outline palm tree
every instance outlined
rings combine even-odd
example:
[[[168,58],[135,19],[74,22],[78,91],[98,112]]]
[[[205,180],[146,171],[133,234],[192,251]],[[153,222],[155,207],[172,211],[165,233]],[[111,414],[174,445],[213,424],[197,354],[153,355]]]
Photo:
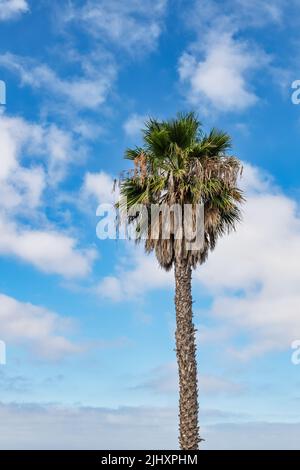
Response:
[[[144,240],[146,252],[155,252],[158,262],[163,269],[170,270],[174,265],[175,279],[176,336],[176,349],[179,377],[179,443],[182,450],[198,449],[200,440],[198,421],[198,395],[195,329],[193,322],[191,285],[192,269],[206,261],[209,251],[213,250],[219,237],[235,228],[235,223],[241,219],[239,205],[243,200],[242,192],[237,186],[237,181],[242,168],[238,159],[226,155],[231,146],[231,140],[228,134],[214,129],[207,134],[203,132],[201,125],[194,113],[178,114],[176,119],[166,121],[148,120],[143,131],[144,146],[126,150],[125,158],[134,161],[134,168],[126,173],[120,180],[120,190],[121,198],[118,205],[121,214],[125,214],[127,223],[135,223],[134,228],[137,242]],[[173,206],[178,205],[184,210],[185,205],[190,204],[193,216],[200,203],[204,209],[203,242],[198,249],[190,249],[183,229],[180,237],[175,236],[174,217],[168,220],[159,212],[152,211],[151,207]],[[165,222],[170,225],[170,234],[168,238],[162,236]],[[158,227],[158,233],[154,238],[151,224]],[[142,212],[141,207],[147,209]]]

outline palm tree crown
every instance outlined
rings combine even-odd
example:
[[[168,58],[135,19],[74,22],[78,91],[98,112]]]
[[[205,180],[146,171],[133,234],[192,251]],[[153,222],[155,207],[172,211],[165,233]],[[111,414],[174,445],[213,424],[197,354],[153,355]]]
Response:
[[[179,240],[173,234],[168,240],[161,237],[152,239],[149,226],[140,221],[136,229],[140,235],[135,237],[138,242],[145,238],[145,248],[147,252],[155,251],[156,257],[163,268],[169,270],[176,260],[186,259],[189,265],[195,268],[198,263],[202,264],[206,260],[209,250],[214,249],[218,237],[235,228],[236,222],[240,220],[240,212],[239,205],[243,200],[243,195],[237,185],[237,180],[242,169],[239,160],[232,156],[228,156],[227,152],[231,146],[231,140],[228,134],[214,129],[207,134],[203,132],[201,124],[194,113],[178,114],[176,119],[165,121],[151,119],[147,122],[143,131],[144,146],[126,150],[126,158],[134,161],[134,168],[121,182],[121,194],[125,202],[122,209],[133,209],[139,205],[146,207],[150,216],[151,205],[197,204],[202,203],[204,207],[204,242],[200,250],[187,251],[184,237]],[[134,221],[135,217],[131,217],[128,222]]]

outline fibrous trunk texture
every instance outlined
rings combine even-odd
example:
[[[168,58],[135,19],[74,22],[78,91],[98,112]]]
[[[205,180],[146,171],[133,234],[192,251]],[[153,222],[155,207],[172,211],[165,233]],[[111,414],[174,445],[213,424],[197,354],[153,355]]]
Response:
[[[195,329],[193,323],[191,281],[192,274],[191,268],[186,261],[181,262],[177,261],[175,265],[175,275],[176,291],[175,295],[176,317],[176,349],[179,377],[179,443],[182,450],[197,450],[200,442],[198,422],[198,393],[196,356]]]

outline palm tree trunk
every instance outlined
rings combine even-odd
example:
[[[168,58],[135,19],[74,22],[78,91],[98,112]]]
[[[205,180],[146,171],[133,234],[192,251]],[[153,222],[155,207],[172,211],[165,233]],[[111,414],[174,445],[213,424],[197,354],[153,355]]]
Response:
[[[179,377],[179,443],[182,450],[197,450],[200,442],[198,422],[198,397],[197,374],[195,331],[193,323],[191,281],[192,275],[191,268],[186,261],[175,262],[175,275],[176,291],[175,295],[176,317],[176,349]]]

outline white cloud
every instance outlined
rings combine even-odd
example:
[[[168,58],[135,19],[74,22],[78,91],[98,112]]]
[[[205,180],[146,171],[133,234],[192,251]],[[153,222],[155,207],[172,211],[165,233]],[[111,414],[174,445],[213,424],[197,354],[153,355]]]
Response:
[[[268,2],[250,2],[246,0],[225,1],[221,5],[214,1],[194,1],[192,17],[190,9],[187,14],[188,24],[195,32],[196,40],[184,51],[179,61],[179,75],[182,83],[185,88],[184,92],[190,102],[195,106],[200,106],[203,111],[242,111],[254,105],[259,99],[256,93],[254,85],[256,74],[260,71],[264,71],[265,76],[270,69],[271,58],[252,39],[251,43],[243,37],[244,30],[250,27],[258,27],[260,21],[271,23],[278,22],[281,15],[281,7],[278,1],[278,7]]]
[[[285,11],[285,7],[286,5],[284,0],[265,0],[263,3],[259,0],[235,0],[227,3],[230,5],[232,15],[233,15],[236,22],[245,24],[245,26],[260,27],[265,26],[269,24],[273,27],[281,24]]]
[[[54,185],[61,181],[66,176],[68,168],[71,164],[80,164],[86,158],[86,149],[81,140],[75,137],[72,133],[59,128],[54,124],[41,126],[40,140],[35,142],[36,148],[32,147],[32,151],[44,156],[47,160],[47,169],[49,177],[47,184]]]
[[[286,10],[285,0],[266,0],[262,2],[259,0],[224,0],[221,6],[217,0],[195,0],[193,6],[193,17],[188,9],[186,18],[194,28],[201,22],[204,29],[211,27],[212,24],[218,24],[229,25],[237,31],[246,28],[257,28],[269,26],[273,28],[281,23]],[[291,6],[297,4],[299,0],[291,0]]]
[[[142,2],[138,0],[128,0],[125,2],[121,0],[110,0],[110,3],[103,0],[89,0],[79,7],[75,9],[73,5],[66,11],[65,18],[65,22],[74,22],[82,24],[86,31],[101,41],[106,42],[110,46],[113,44],[126,50],[133,54],[146,52],[153,49],[156,45],[162,29],[162,19],[166,10],[167,0],[145,0]]]
[[[200,55],[203,47],[202,58],[198,58],[198,54],[186,52],[181,56],[179,64],[179,70],[180,78],[183,83],[187,83],[188,89],[187,93],[188,99],[193,105],[202,106],[207,110],[211,105],[215,110],[222,111],[238,111],[243,110],[256,103],[258,99],[255,93],[249,84],[249,77],[251,73],[264,65],[267,61],[265,56],[245,42],[234,39],[230,33],[217,31],[208,36],[205,41],[205,45],[201,44]]]
[[[113,191],[114,187],[114,179],[108,174],[102,171],[96,173],[86,172],[81,190],[81,194],[84,199],[92,197],[96,200],[98,204],[102,203],[106,204],[113,203],[117,200],[118,196],[118,192],[117,187],[115,192]]]
[[[134,55],[147,53],[155,47],[162,30],[162,21],[166,8],[167,0],[144,1],[134,0],[123,1],[119,0],[112,0],[108,2],[104,0],[89,0],[85,2],[68,2],[60,8],[55,8],[57,12],[56,20],[58,31],[66,38],[65,34],[68,29],[68,39],[61,50],[55,50],[58,63],[63,69],[66,63],[74,70],[72,74],[68,71],[64,75],[57,67],[51,68],[46,61],[40,62],[32,58],[19,56],[8,52],[0,55],[0,65],[18,76],[22,85],[30,86],[36,91],[42,92],[43,108],[44,114],[60,115],[66,118],[74,118],[79,111],[86,110],[98,112],[103,108],[108,96],[112,90],[121,60],[115,56],[114,46],[118,46]],[[86,50],[82,53],[76,48],[78,27],[87,33]],[[24,0],[14,0],[5,3],[7,10],[9,5],[15,10],[27,4]]]
[[[130,137],[136,137],[141,135],[141,131],[144,127],[144,124],[146,120],[146,116],[135,114],[130,115],[124,124],[124,130],[126,134]]]
[[[125,299],[126,297],[126,292],[124,292],[122,288],[123,288],[122,284],[119,278],[112,276],[107,276],[102,279],[102,280],[98,285],[96,288],[96,293],[102,297],[105,298],[109,299],[115,302],[119,302]]]
[[[56,54],[59,64],[63,65],[67,62],[75,72],[63,75],[56,68],[52,68],[45,62],[40,62],[29,57],[22,57],[8,52],[0,55],[0,66],[4,67],[19,77],[22,85],[31,86],[35,91],[48,92],[42,94],[44,114],[60,115],[66,118],[74,118],[79,111],[84,110],[98,112],[103,108],[108,96],[113,88],[120,62],[119,58],[115,57],[113,48],[117,45],[133,54],[142,54],[155,48],[162,29],[162,21],[166,8],[167,0],[144,1],[132,0],[125,2],[120,0],[100,1],[90,0],[86,2],[69,2],[61,8],[57,8],[57,24],[61,26],[60,31],[65,33],[69,24],[68,36],[70,40],[66,43],[62,51],[57,50]],[[88,34],[87,48],[83,55],[76,47],[76,35],[71,28],[72,24],[76,26],[75,32],[78,32],[78,26]]]
[[[127,254],[117,267],[117,274],[114,276],[108,276],[103,279],[95,289],[95,292],[102,297],[116,302],[141,298],[146,292],[157,289],[164,289],[172,286],[173,280],[172,274],[165,271],[159,267],[154,257],[143,254],[142,250],[136,247],[129,249]],[[128,268],[128,263],[132,268]]]
[[[94,249],[78,249],[76,239],[54,230],[32,229],[18,225],[3,217],[0,217],[0,254],[14,256],[33,265],[38,269],[45,273],[52,273],[61,275],[70,278],[84,277],[90,273],[92,264],[97,255]]]
[[[1,159],[2,160],[0,172],[0,193],[2,197],[0,199],[0,207],[9,209],[11,210],[21,206],[29,208],[34,208],[39,205],[42,194],[45,186],[45,175],[42,165],[36,165],[30,168],[26,168],[20,164],[20,154],[22,146],[27,139],[31,137],[31,143],[36,133],[37,128],[31,128],[32,132],[29,132],[30,127],[21,119],[7,118],[4,116],[0,116],[0,137]]]
[[[10,450],[22,449],[29,450],[52,450],[117,449],[178,449],[177,428],[177,409],[168,407],[120,407],[115,409],[109,408],[60,406],[29,403],[0,403],[0,412],[1,449]],[[292,423],[282,422],[233,422],[237,417],[232,413],[227,413],[217,410],[201,410],[201,435],[206,439],[201,445],[202,449],[299,449],[300,424],[296,422]],[[212,425],[202,424],[211,415],[223,421],[231,419],[231,422],[220,422]]]
[[[66,356],[81,351],[80,347],[74,344],[66,338],[63,334],[71,328],[71,322],[66,318],[60,317],[59,315],[44,308],[27,303],[20,302],[13,298],[0,293],[0,336],[2,340],[6,342],[8,349],[10,344],[14,344],[24,346],[36,357],[52,360],[60,359]]]
[[[55,125],[47,126],[38,125],[29,123],[21,118],[13,118],[2,115],[0,119],[0,146],[2,162],[0,172],[0,253],[4,255],[12,255],[32,264],[37,268],[47,273],[54,273],[70,277],[78,277],[87,275],[90,271],[92,263],[96,255],[95,250],[80,250],[76,239],[67,235],[52,227],[42,210],[44,194],[48,187],[51,187],[63,177],[67,165],[78,152],[73,146],[73,142],[70,135],[58,129]],[[19,215],[26,216],[27,223],[17,221]],[[32,227],[38,221],[38,230]],[[32,163],[27,164],[30,158]]]
[[[22,84],[30,86],[35,89],[47,90],[55,99],[56,105],[58,99],[65,100],[68,104],[80,109],[83,108],[94,110],[99,108],[105,101],[108,93],[114,80],[116,71],[114,65],[109,61],[98,63],[89,57],[79,58],[83,71],[81,75],[75,76],[71,79],[64,79],[60,77],[46,64],[39,64],[31,59],[25,58],[10,53],[6,53],[0,56],[0,65],[6,68],[19,76]]]
[[[0,445],[2,449],[99,449],[142,449],[177,448],[176,410],[168,408],[140,407],[121,407],[114,409],[107,408],[61,406],[25,403],[21,404],[0,404],[0,430],[3,437]]]
[[[12,19],[29,10],[28,2],[25,0],[0,0],[0,21],[3,21]]]
[[[57,127],[55,124],[38,124],[29,122],[21,118],[2,115],[0,118],[0,143],[2,162],[0,173],[3,189],[3,184],[9,185],[16,193],[28,193],[28,200],[35,195],[34,201],[38,204],[46,184],[52,186],[62,180],[65,176],[68,165],[72,163],[79,163],[84,159],[86,150],[82,145],[80,140],[76,139],[73,134]],[[22,161],[32,159],[31,164],[26,166]],[[23,206],[28,205],[28,201],[23,199]],[[38,195],[38,185],[41,190]],[[0,205],[6,201],[1,200]],[[32,174],[32,180],[29,178]]]

